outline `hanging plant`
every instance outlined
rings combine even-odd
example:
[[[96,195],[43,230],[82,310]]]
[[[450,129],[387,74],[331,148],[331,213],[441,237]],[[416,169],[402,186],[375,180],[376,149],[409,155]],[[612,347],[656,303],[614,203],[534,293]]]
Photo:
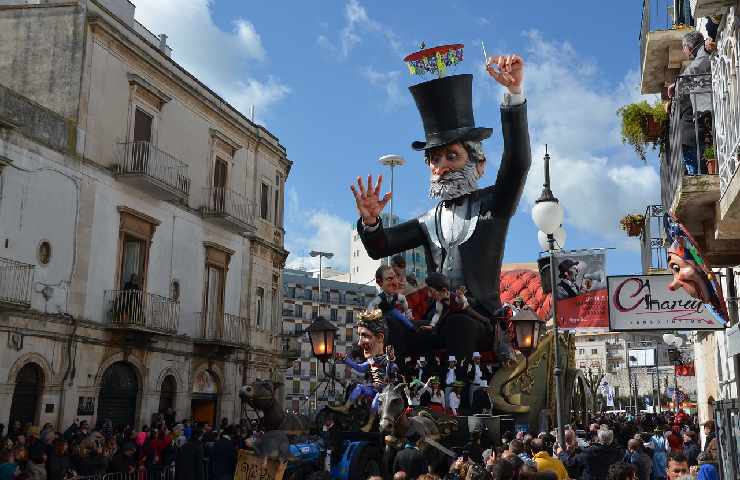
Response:
[[[644,101],[628,104],[618,109],[617,113],[622,119],[621,135],[623,143],[632,145],[641,160],[646,161],[646,150],[649,146],[654,149],[662,144],[667,129],[668,115],[659,99],[653,106]]]
[[[638,214],[628,214],[620,220],[620,228],[626,232],[631,237],[635,237],[640,236],[644,229],[645,223],[645,219],[644,215]]]

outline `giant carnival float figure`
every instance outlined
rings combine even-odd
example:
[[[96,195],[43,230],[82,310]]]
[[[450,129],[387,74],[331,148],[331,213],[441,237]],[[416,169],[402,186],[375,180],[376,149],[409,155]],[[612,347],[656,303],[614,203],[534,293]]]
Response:
[[[484,173],[487,162],[481,143],[492,135],[493,129],[476,126],[472,108],[472,74],[444,76],[444,64],[449,58],[462,59],[462,44],[457,58],[449,46],[423,50],[405,58],[412,73],[429,72],[441,74],[438,78],[411,86],[410,90],[420,113],[426,140],[412,142],[412,148],[422,153],[430,173],[429,196],[439,202],[434,208],[417,218],[394,226],[385,226],[379,216],[390,199],[390,193],[382,194],[382,176],[374,183],[371,175],[365,183],[360,176],[351,187],[359,214],[357,230],[370,257],[379,259],[421,246],[424,248],[428,271],[445,274],[453,291],[464,289],[469,308],[449,313],[433,332],[413,331],[398,324],[394,316],[385,314],[391,343],[401,358],[407,354],[429,354],[432,350],[443,349],[459,358],[469,356],[474,352],[496,350],[494,343],[505,343],[498,320],[501,310],[499,294],[499,278],[509,224],[519,202],[531,162],[526,103],[522,88],[525,62],[517,55],[487,57],[486,69],[490,76],[507,89],[500,107],[503,145],[502,159],[494,185],[479,189],[478,182]]]

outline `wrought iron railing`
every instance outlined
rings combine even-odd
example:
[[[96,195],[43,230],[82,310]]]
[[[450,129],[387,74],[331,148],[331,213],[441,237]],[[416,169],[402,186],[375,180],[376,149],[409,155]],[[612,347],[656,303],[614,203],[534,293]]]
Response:
[[[707,146],[703,137],[707,136],[711,138],[711,130],[702,132],[701,126],[712,110],[712,84],[711,73],[705,74],[679,76],[676,81],[675,98],[671,105],[669,116],[669,137],[661,163],[661,201],[664,208],[670,208],[679,187],[683,179],[685,167],[682,137],[682,128],[686,128],[682,116],[682,107],[687,101],[691,103],[693,115],[691,121],[696,151],[698,174],[706,174],[706,168],[703,164],[703,147]],[[711,129],[714,122],[708,122],[707,128]],[[684,109],[683,116],[688,115]]]
[[[663,270],[667,269],[665,238],[665,232],[663,223],[665,212],[661,205],[651,205],[646,208],[645,217],[645,224],[641,237],[641,257],[643,274],[648,274],[659,270]]]
[[[209,341],[227,344],[244,345],[247,343],[247,338],[248,322],[246,318],[235,315],[213,311],[201,312],[196,314],[200,320],[198,331],[196,336],[201,339]]]
[[[682,26],[693,26],[695,22],[689,13],[688,18],[684,16],[677,18],[677,12],[674,11],[674,0],[643,0],[643,5],[640,38],[640,62],[641,68],[644,64],[647,36],[649,32],[673,29]]]
[[[33,265],[28,264],[0,257],[0,303],[7,303],[26,307],[30,307],[34,269]]]
[[[105,301],[107,308],[107,316],[110,323],[117,326],[139,327],[173,334],[177,332],[180,313],[180,303],[172,299],[138,290],[128,289],[130,290],[115,290],[105,291]]]
[[[115,167],[118,175],[144,175],[158,181],[186,197],[190,190],[190,181],[188,165],[184,163],[172,155],[159,149],[150,142],[139,141],[133,142],[118,143]]]
[[[204,215],[217,216],[226,216],[231,217],[244,224],[249,225],[254,225],[256,208],[254,203],[250,201],[244,196],[237,192],[223,187],[206,187],[203,191],[203,203],[202,210]]]
[[[714,93],[715,133],[715,149],[717,157],[720,180],[720,195],[724,195],[731,180],[740,166],[740,118],[740,86],[738,82],[740,71],[740,51],[737,47],[740,41],[740,28],[738,28],[738,21],[733,8],[733,12],[727,16],[727,23],[720,33],[717,42],[717,53],[711,57],[712,71],[712,85]]]

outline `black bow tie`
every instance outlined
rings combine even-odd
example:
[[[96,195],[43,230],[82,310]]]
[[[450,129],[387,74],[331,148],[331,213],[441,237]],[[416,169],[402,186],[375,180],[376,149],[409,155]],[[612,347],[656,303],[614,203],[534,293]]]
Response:
[[[465,200],[468,196],[469,195],[463,195],[454,199],[446,200],[445,199],[442,203],[445,207],[460,206],[462,206]]]

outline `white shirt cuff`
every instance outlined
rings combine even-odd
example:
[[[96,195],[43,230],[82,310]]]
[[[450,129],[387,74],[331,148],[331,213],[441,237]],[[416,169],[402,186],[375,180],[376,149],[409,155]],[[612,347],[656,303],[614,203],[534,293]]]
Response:
[[[526,99],[523,92],[522,93],[514,94],[505,91],[503,98],[502,105],[506,107],[516,106],[524,103]]]
[[[375,225],[371,226],[367,226],[364,222],[361,221],[363,228],[363,230],[370,233],[375,231],[379,228],[380,224],[380,220],[379,218]]]

